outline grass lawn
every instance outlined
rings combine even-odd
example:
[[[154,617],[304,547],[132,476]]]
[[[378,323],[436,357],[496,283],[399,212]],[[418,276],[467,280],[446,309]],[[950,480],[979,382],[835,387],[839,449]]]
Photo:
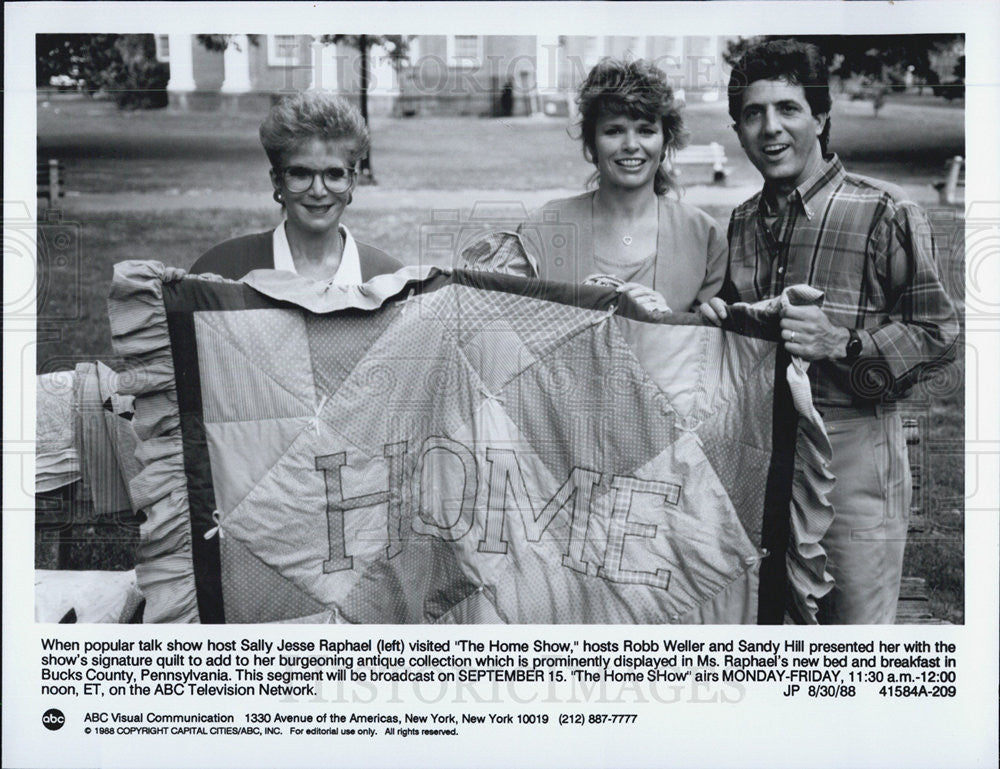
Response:
[[[256,135],[261,116],[159,111],[121,112],[108,103],[79,98],[41,103],[38,109],[38,149],[66,161],[69,190],[79,192],[225,191],[238,190],[270,194],[266,158]],[[582,158],[576,130],[563,120],[505,120],[436,117],[397,119],[375,117],[372,122],[372,165],[380,185],[393,189],[495,189],[582,188],[592,169]],[[964,153],[964,111],[938,108],[931,96],[917,104],[889,102],[877,119],[866,102],[836,101],[834,108],[831,146],[853,171],[902,183],[929,183],[942,175],[946,159]],[[724,102],[688,105],[685,116],[694,143],[718,142],[725,147],[732,169],[731,184],[757,183],[760,178],[740,151]]]

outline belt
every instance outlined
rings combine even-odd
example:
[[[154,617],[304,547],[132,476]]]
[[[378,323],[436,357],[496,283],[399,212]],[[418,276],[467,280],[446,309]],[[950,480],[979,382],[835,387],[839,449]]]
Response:
[[[872,405],[832,406],[816,406],[817,410],[825,421],[833,421],[862,418],[878,418],[896,411],[896,404],[870,404]]]

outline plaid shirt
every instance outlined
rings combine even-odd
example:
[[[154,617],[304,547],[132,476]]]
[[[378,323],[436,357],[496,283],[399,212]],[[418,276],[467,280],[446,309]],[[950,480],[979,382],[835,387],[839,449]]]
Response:
[[[779,295],[786,285],[808,284],[824,291],[823,311],[834,325],[858,329],[863,346],[861,356],[852,364],[844,360],[815,362],[809,369],[814,399],[818,406],[844,406],[898,399],[914,384],[922,367],[953,354],[958,331],[957,312],[939,280],[930,225],[920,208],[905,200],[900,189],[879,181],[847,174],[836,155],[828,158],[819,171],[790,194],[788,206],[769,229],[765,217],[770,215],[762,192],[734,209],[729,226],[729,266],[721,295],[727,302],[752,302]]]

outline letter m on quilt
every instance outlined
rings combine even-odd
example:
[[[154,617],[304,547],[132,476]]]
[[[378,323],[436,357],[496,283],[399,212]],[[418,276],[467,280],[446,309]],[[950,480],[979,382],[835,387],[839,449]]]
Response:
[[[774,320],[736,311],[730,331],[706,327],[690,316],[656,324],[611,288],[570,286],[510,276],[414,267],[347,289],[310,282],[288,273],[259,271],[236,283],[209,276],[183,276],[152,261],[118,264],[109,305],[116,353],[137,363],[121,380],[135,397],[142,471],[130,488],[145,510],[138,573],[150,622],[543,623],[778,623],[821,566],[796,556],[794,481],[797,423]]]

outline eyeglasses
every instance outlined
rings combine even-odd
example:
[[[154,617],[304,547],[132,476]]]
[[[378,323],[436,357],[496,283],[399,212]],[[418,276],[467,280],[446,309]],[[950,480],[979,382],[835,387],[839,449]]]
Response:
[[[331,193],[343,193],[350,189],[354,181],[356,173],[354,169],[335,167],[318,170],[302,166],[290,166],[282,169],[281,176],[285,188],[291,193],[302,193],[311,188],[317,175],[321,176],[324,187]]]

